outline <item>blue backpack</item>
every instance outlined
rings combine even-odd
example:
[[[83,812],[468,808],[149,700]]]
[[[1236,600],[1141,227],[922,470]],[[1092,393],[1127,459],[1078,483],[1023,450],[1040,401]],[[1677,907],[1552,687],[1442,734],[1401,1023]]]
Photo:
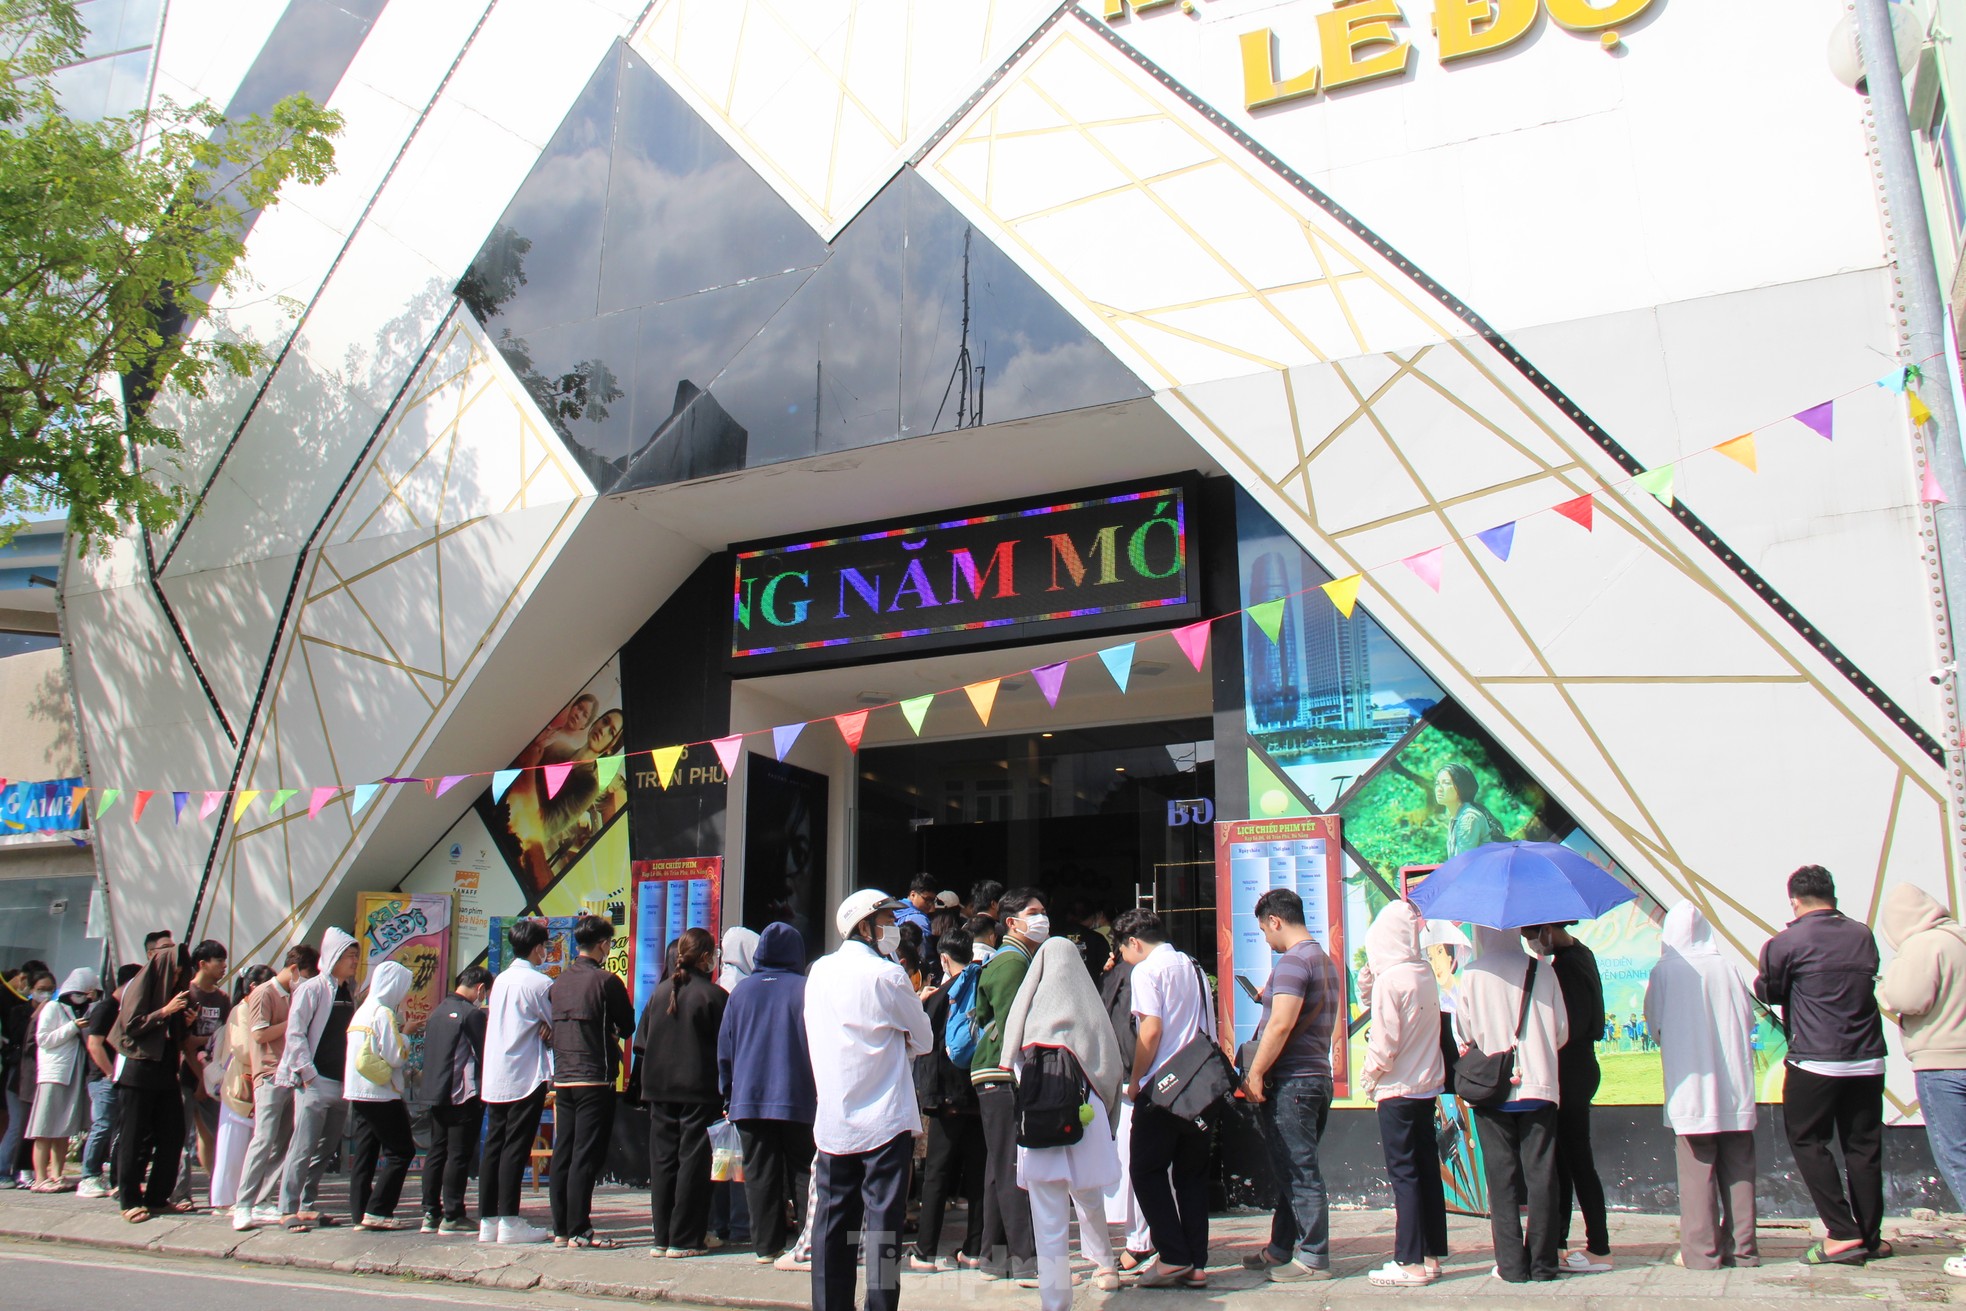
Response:
[[[948,1013],[945,1026],[944,1045],[949,1060],[959,1067],[968,1068],[974,1056],[980,1036],[971,1014],[981,967],[973,963],[964,968],[950,986],[948,992]]]

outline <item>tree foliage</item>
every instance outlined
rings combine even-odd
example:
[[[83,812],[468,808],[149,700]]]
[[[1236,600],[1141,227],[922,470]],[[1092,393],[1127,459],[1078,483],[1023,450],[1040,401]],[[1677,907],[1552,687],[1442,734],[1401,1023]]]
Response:
[[[185,511],[186,493],[177,476],[178,432],[151,418],[148,398],[168,388],[199,398],[224,376],[252,374],[267,358],[259,343],[196,330],[214,290],[237,288],[245,235],[255,212],[273,204],[287,182],[317,183],[331,174],[341,117],[296,94],[264,114],[230,122],[211,104],[155,104],[143,113],[88,121],[64,113],[52,75],[81,58],[82,25],[70,0],[0,0],[0,420],[0,519],[10,523],[60,505],[83,548],[99,550],[132,525],[153,531],[169,526]]]

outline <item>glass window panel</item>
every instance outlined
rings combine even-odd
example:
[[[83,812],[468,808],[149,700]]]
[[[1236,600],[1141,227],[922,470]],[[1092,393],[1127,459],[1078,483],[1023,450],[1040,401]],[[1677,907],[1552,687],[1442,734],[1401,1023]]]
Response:
[[[291,93],[304,92],[320,103],[328,100],[388,0],[291,0],[257,55],[226,109],[227,117],[236,118],[266,112]]]

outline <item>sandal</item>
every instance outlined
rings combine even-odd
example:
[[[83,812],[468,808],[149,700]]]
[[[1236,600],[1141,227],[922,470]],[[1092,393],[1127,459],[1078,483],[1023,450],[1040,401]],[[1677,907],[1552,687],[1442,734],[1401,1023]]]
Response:
[[[124,1210],[121,1214],[123,1219],[127,1222],[134,1224],[146,1222],[153,1217],[147,1207],[137,1206]]]
[[[165,1209],[172,1214],[183,1215],[191,1215],[202,1214],[202,1210],[189,1200],[178,1200],[167,1203]]]
[[[1127,1249],[1120,1254],[1116,1264],[1120,1273],[1131,1273],[1147,1265],[1156,1254],[1151,1250],[1140,1252]]]
[[[1157,1265],[1153,1270],[1141,1275],[1137,1281],[1137,1287],[1145,1289],[1152,1288],[1171,1288],[1179,1286],[1186,1286],[1189,1279],[1195,1272],[1193,1266],[1169,1267]]]
[[[297,1216],[284,1221],[281,1227],[287,1232],[300,1234],[310,1232],[313,1228],[312,1224],[303,1218]]]
[[[1378,1286],[1401,1287],[1421,1287],[1433,1283],[1439,1276],[1426,1273],[1424,1266],[1418,1271],[1411,1270],[1395,1261],[1370,1272],[1368,1278],[1371,1284]]]
[[[1115,1270],[1108,1268],[1097,1268],[1093,1273],[1092,1277],[1094,1286],[1101,1291],[1114,1291],[1121,1287],[1120,1275]]]
[[[1877,1246],[1868,1249],[1868,1255],[1870,1260],[1888,1259],[1895,1255],[1894,1248],[1888,1240],[1880,1240]]]
[[[1818,1241],[1800,1259],[1802,1264],[1814,1266],[1833,1264],[1837,1265],[1864,1266],[1869,1258],[1869,1254],[1861,1244],[1842,1252],[1832,1254],[1827,1250],[1826,1243]]]
[[[609,1250],[617,1249],[620,1245],[605,1235],[590,1230],[585,1233],[568,1237],[565,1243],[567,1248],[583,1248]]]

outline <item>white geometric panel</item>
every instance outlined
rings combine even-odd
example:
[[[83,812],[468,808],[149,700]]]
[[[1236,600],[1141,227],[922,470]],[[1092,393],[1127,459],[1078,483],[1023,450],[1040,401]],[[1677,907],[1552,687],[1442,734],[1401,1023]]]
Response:
[[[1631,486],[1630,475],[1491,342],[1475,335],[1384,250],[1293,188],[1082,21],[1065,20],[1044,35],[922,160],[921,172],[1142,376],[1161,380],[1160,404],[1334,575],[1366,574],[1362,604],[1632,872],[1663,900],[1693,899],[1747,959],[1786,916],[1780,877],[1803,862],[1831,867],[1852,909],[1870,905],[1883,881],[1912,881],[1957,905],[1945,771],[1663,505]],[[1438,594],[1400,561],[1444,546],[1445,582]],[[1548,508],[1589,491],[1598,499],[1590,533]],[[1474,532],[1519,522],[1507,564],[1472,539]],[[1798,443],[1783,476],[1807,484],[1811,446]],[[1865,567],[1902,568],[1903,558],[1846,562],[1846,580],[1860,587]],[[1902,1108],[1912,1100],[1907,1069],[1894,1065],[1890,1085]],[[1104,140],[1120,124],[1139,134],[1124,153]],[[1929,696],[1912,712],[1938,722]]]
[[[1011,51],[1056,7],[1055,0],[659,0],[631,43],[829,241]]]

